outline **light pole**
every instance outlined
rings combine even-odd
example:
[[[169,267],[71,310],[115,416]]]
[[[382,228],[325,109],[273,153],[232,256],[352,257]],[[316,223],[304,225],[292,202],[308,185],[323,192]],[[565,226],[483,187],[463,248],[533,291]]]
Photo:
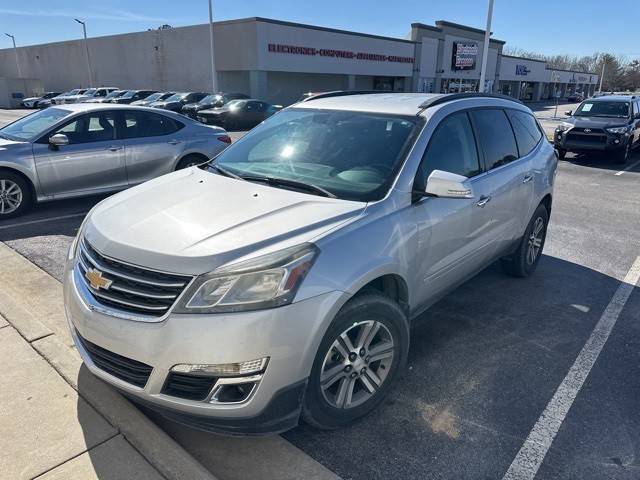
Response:
[[[85,50],[88,72],[89,79],[89,83],[88,87],[93,87],[93,77],[91,65],[88,45],[86,29],[86,23],[78,19],[73,19],[77,22],[82,25],[83,30]]]
[[[214,46],[213,23],[212,4],[212,0],[209,0],[209,23],[210,45],[211,69],[211,76],[212,94],[216,94],[217,89],[216,82],[216,78],[214,56]]]
[[[14,51],[15,55],[18,78],[22,77],[19,60],[18,53],[15,40],[15,36],[8,33],[4,34],[12,39]]]
[[[491,31],[491,27],[493,6],[494,0],[489,0],[488,10],[487,15],[487,20],[484,41],[482,61],[481,71],[480,75],[480,79],[479,92],[485,92],[485,84],[486,70],[488,58],[488,54]]]
[[[606,59],[603,59],[603,63],[602,70],[600,78],[599,87],[599,93],[602,93],[602,88],[604,75],[605,71]]]

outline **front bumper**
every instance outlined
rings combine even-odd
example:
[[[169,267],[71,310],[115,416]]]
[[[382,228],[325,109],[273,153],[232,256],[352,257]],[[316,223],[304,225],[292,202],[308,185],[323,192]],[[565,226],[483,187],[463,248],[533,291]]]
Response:
[[[627,145],[630,138],[628,134],[613,134],[606,132],[600,132],[593,134],[585,134],[581,132],[574,132],[573,129],[564,132],[554,131],[554,147],[560,149],[572,152],[609,151],[614,151],[624,149]]]
[[[331,292],[275,309],[230,314],[200,315],[169,314],[165,319],[156,323],[140,322],[115,317],[91,309],[84,300],[74,279],[75,271],[69,261],[65,272],[64,287],[65,309],[75,343],[88,369],[93,373],[135,401],[143,404],[169,418],[199,429],[238,434],[261,434],[284,431],[297,425],[305,385],[321,338],[338,309],[344,302],[345,292]],[[240,403],[211,403],[176,397],[163,392],[172,367],[179,364],[221,364],[245,361],[269,356],[268,365],[250,396]],[[116,354],[152,367],[151,373],[143,386],[139,387],[109,373],[96,364],[78,336],[84,340]]]

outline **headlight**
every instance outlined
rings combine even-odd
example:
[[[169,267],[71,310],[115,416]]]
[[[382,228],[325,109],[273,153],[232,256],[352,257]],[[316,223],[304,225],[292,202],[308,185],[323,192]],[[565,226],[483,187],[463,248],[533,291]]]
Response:
[[[564,122],[563,122],[555,129],[558,131],[562,132],[567,131],[574,127],[574,125],[570,123]]]
[[[619,126],[621,127],[616,127],[606,128],[607,132],[614,134],[623,134],[628,132],[630,127],[626,126]]]
[[[216,313],[255,310],[277,307],[291,303],[299,287],[306,276],[319,252],[314,244],[304,244],[253,259],[219,268],[209,274],[198,277],[183,297],[181,303],[174,309],[174,313]]]

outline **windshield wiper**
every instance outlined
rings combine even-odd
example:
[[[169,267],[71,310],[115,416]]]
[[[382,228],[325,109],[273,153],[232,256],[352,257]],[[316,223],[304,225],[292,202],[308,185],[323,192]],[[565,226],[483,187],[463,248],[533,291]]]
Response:
[[[241,180],[245,180],[246,179],[214,163],[210,163],[210,165],[209,166],[218,172],[228,177]]]
[[[264,176],[248,175],[241,175],[240,178],[249,181],[266,183],[272,186],[286,186],[302,190],[322,196],[332,198],[338,198],[333,193],[321,187],[315,185],[297,181],[295,180]]]

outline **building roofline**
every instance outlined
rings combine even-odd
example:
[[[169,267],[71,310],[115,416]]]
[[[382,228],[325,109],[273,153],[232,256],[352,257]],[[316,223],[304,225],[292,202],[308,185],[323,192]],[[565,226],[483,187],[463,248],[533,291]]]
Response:
[[[599,74],[595,72],[591,72],[579,71],[563,69],[551,67],[552,66],[547,65],[546,68],[547,70],[551,70],[563,72],[574,73],[584,74],[595,75],[599,75]]]
[[[503,54],[500,55],[503,57],[524,60],[533,61],[543,63],[545,63],[546,65],[547,61],[545,60],[535,59],[531,58],[518,56]]]
[[[436,27],[419,22],[413,22],[415,23],[411,23],[411,27],[414,28],[420,28],[424,29],[438,32],[442,32],[444,30],[440,29],[442,28]]]
[[[485,30],[480,29],[456,23],[443,20],[439,20],[435,22],[436,26],[440,27],[442,26],[460,29],[484,35],[485,34]],[[490,38],[490,42],[502,44],[506,44],[506,41]]]
[[[262,17],[247,17],[249,18],[234,19],[217,22],[214,22],[214,25],[220,25],[238,23],[259,22],[294,27],[310,29],[321,31],[351,35],[370,38],[414,44],[417,42],[405,39],[358,32],[314,25],[300,23],[273,19]]]

